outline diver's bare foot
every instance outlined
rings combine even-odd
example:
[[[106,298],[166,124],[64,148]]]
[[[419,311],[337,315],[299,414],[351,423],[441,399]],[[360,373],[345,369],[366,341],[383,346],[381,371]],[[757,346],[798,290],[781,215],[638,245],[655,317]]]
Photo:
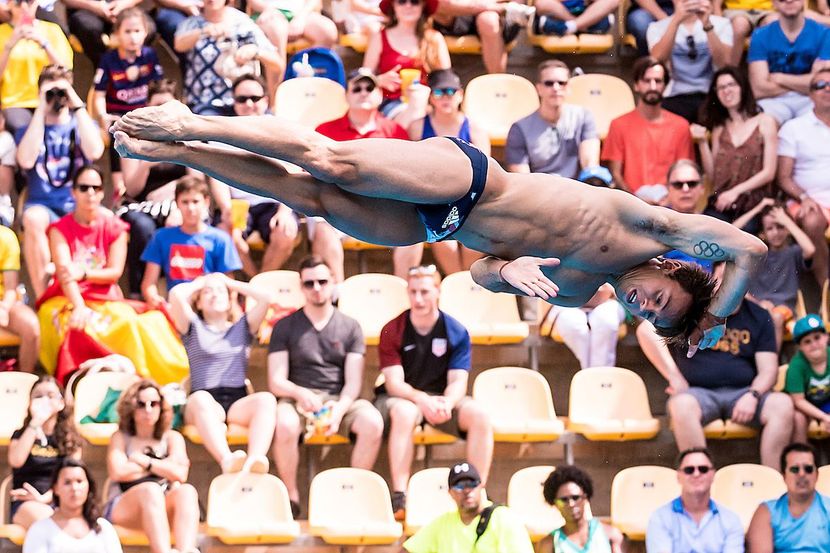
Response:
[[[111,127],[112,132],[122,131],[133,138],[160,142],[186,140],[188,139],[186,135],[189,122],[195,117],[188,107],[178,101],[171,101],[159,106],[147,107],[134,110],[125,115]]]
[[[171,159],[179,149],[185,146],[177,142],[161,142],[139,139],[128,136],[125,132],[119,130],[114,133],[114,143],[116,152],[123,158],[137,159],[148,161],[166,161]]]

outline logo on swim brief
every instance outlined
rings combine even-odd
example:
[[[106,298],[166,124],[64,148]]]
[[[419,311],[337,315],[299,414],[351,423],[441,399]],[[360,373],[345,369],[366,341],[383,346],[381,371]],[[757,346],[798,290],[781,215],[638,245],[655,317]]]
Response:
[[[456,206],[453,206],[451,210],[442,225],[441,229],[446,229],[451,226],[457,226],[460,219],[458,209]]]

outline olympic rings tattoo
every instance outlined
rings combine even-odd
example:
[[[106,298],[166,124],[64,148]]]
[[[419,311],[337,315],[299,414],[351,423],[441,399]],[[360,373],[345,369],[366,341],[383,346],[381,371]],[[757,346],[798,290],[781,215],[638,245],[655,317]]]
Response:
[[[714,242],[701,241],[693,246],[694,254],[701,257],[720,257],[725,255],[725,251],[718,244]]]

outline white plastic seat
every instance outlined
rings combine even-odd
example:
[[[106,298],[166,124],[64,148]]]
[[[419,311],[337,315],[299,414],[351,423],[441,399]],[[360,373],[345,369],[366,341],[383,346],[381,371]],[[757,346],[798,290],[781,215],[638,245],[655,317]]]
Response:
[[[513,513],[523,522],[529,533],[532,541],[536,542],[548,535],[554,530],[564,525],[565,521],[558,509],[545,501],[543,494],[543,487],[545,482],[556,467],[550,466],[534,466],[522,469],[513,474],[510,479],[507,492],[507,503]]]

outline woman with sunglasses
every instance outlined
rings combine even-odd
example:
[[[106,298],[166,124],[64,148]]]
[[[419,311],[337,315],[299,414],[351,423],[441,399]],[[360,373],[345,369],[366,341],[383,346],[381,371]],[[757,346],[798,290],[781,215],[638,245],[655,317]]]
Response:
[[[772,117],[762,112],[756,102],[747,78],[743,71],[733,67],[725,67],[715,72],[705,101],[701,109],[703,127],[693,125],[692,131],[699,148],[704,171],[712,184],[712,193],[708,199],[705,214],[732,222],[755,207],[764,197],[771,196],[771,184],[776,175],[778,138],[776,122]],[[752,226],[745,226],[746,232],[757,233],[760,229],[760,219]],[[705,129],[711,130],[711,147],[706,138]]]
[[[691,123],[697,122],[699,109],[704,100],[715,69],[729,64],[733,40],[731,23],[727,18],[711,14],[712,8],[711,0],[674,0],[675,10],[672,16],[650,24],[647,31],[647,38],[650,54],[657,59],[672,64],[672,78],[666,88],[662,105],[665,109],[683,117]]]
[[[54,498],[55,510],[51,517],[46,518],[34,524],[27,533],[22,548],[23,553],[121,553],[122,549],[117,533],[109,521],[99,517],[98,500],[96,492],[96,484],[88,467],[80,461],[72,458],[65,458],[57,463],[57,469],[51,479],[50,491]]]
[[[229,278],[221,273],[213,273],[178,285],[170,291],[170,314],[183,340],[190,364],[190,379],[191,391],[185,411],[185,422],[196,426],[207,450],[220,465],[223,473],[243,471],[266,473],[269,467],[267,453],[274,435],[276,422],[276,399],[270,392],[258,392],[248,395],[246,381],[251,344],[273,300],[271,292]],[[226,437],[227,424],[242,425],[248,429],[248,453],[240,450],[231,452]],[[237,320],[233,321],[233,305],[237,293],[255,300],[256,304]]]
[[[380,110],[385,116],[394,119],[403,126],[407,126],[411,122],[403,115],[416,110],[406,110],[405,98],[409,92],[401,87],[408,87],[412,81],[407,82],[402,79],[403,70],[413,69],[420,71],[419,82],[426,82],[426,77],[431,71],[451,68],[451,62],[446,42],[442,34],[427,27],[427,21],[437,8],[438,0],[383,0],[380,5],[380,9],[389,19],[389,24],[383,29],[371,36],[364,55],[363,66],[376,74],[384,93],[384,100]]]
[[[104,516],[114,524],[143,531],[147,535],[151,553],[169,553],[173,551],[184,553],[198,552],[196,546],[199,518],[198,494],[193,486],[186,483],[190,465],[183,437],[171,428],[173,413],[172,408],[153,381],[144,379],[135,383],[122,393],[118,403],[119,429],[111,438],[107,454],[108,473],[112,484],[108,500],[104,508]],[[176,550],[171,549],[170,531],[172,527]]]
[[[623,537],[619,530],[593,517],[590,511],[590,500],[593,494],[593,484],[589,474],[573,465],[557,466],[543,484],[543,494],[546,502],[559,510],[565,521],[565,525],[555,530],[536,544],[536,553],[621,553]]]
[[[72,409],[65,402],[62,389],[52,376],[41,376],[31,389],[28,412],[22,426],[13,433],[8,450],[8,462],[12,469],[12,483],[10,515],[11,522],[27,528],[37,521],[53,515],[53,500],[50,484],[53,473],[66,457],[81,458],[81,441],[75,430],[72,417]]]

